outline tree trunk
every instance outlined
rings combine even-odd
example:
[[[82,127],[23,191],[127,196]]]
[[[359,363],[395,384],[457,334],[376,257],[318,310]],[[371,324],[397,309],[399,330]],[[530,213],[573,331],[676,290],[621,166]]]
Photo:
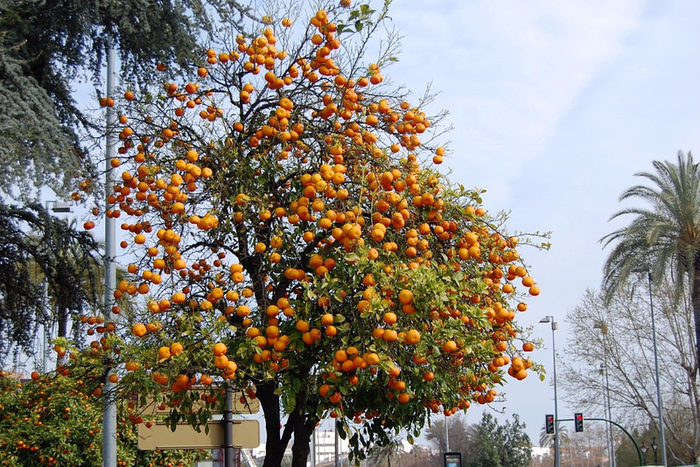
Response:
[[[695,330],[695,341],[696,351],[695,362],[693,366],[693,378],[697,378],[698,366],[700,363],[700,264],[697,264],[691,272],[691,303],[693,311]]]
[[[57,337],[67,337],[68,319],[68,315],[67,311],[63,309],[59,309],[57,312]]]
[[[310,444],[311,436],[314,431],[316,422],[314,418],[310,420],[303,416],[298,418],[297,423],[294,429],[294,443],[292,449],[293,454],[292,463],[292,467],[305,467],[309,458],[310,450]]]
[[[280,467],[283,458],[287,442],[283,443],[280,437],[281,422],[279,397],[274,392],[276,388],[274,381],[261,383],[256,385],[256,393],[263,411],[265,421],[266,439],[266,453],[263,467]]]

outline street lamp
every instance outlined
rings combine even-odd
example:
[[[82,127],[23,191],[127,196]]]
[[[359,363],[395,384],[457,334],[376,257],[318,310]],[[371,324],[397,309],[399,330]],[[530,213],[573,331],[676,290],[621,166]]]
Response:
[[[645,466],[647,462],[646,459],[646,455],[649,449],[649,446],[646,446],[645,442],[643,442],[641,447],[640,448],[641,451],[643,455],[643,459]]]
[[[651,442],[651,447],[653,451],[654,455],[654,463],[657,464],[658,462],[658,458],[657,454],[659,446],[656,441],[656,437],[653,437],[652,444]]]
[[[44,309],[45,317],[43,325],[44,334],[43,339],[43,347],[42,372],[48,372],[49,346],[51,339],[53,324],[53,310],[50,309],[51,306],[48,295],[48,282],[45,274],[43,288]],[[51,212],[64,214],[73,212],[71,206],[68,204],[59,200],[45,200],[45,208],[47,215]]]
[[[607,368],[607,339],[608,327],[606,323],[602,321],[598,321],[592,326],[596,329],[600,329],[603,336],[603,349],[604,353],[603,358],[604,362],[600,366],[600,374],[603,375],[605,388],[604,399],[605,406],[607,413],[607,420],[612,421],[608,373]],[[608,448],[608,453],[609,467],[616,467],[614,445],[612,434],[612,428],[609,421],[606,425],[606,429]]]
[[[652,276],[650,271],[647,272],[649,291],[649,297],[651,317],[653,348],[657,397],[657,402],[659,415],[659,431],[661,447],[662,461],[664,466],[668,466],[666,454],[664,430],[663,411],[662,398],[661,396],[660,385],[657,344],[656,336],[654,308],[653,305],[652,282]],[[655,464],[656,462],[656,453],[659,446],[656,442],[656,438],[654,438],[652,446],[655,456]]]
[[[102,467],[117,467],[117,415],[115,383],[111,382],[109,377],[112,372],[111,363],[106,357],[103,363],[105,370],[105,378],[103,390],[104,397],[103,402]],[[115,262],[116,250],[116,242],[115,219],[106,215],[111,207],[107,201],[105,208],[105,222],[104,291],[103,313],[106,319],[110,314],[111,304],[116,284],[116,266]],[[107,106],[106,113],[106,134],[105,187],[111,187],[114,183],[114,173],[110,163],[116,152],[116,140],[113,132],[117,122],[116,114],[113,108]],[[107,61],[106,96],[113,97],[115,71],[115,51],[110,42],[108,46]]]
[[[47,200],[45,203],[47,212],[50,210],[56,213],[71,213],[72,209],[70,205],[61,201],[57,200]]]
[[[555,338],[554,332],[558,327],[557,323],[554,321],[554,317],[550,315],[540,320],[539,323],[551,323],[552,335],[553,368],[553,377],[554,399],[554,447],[555,467],[560,467],[559,444],[558,413],[557,402],[557,392],[556,369],[556,361]]]

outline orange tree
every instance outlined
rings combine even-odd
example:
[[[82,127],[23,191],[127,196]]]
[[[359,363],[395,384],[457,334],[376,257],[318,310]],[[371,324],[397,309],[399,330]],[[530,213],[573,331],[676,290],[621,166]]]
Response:
[[[0,431],[2,435],[0,442],[0,466],[93,466],[101,464],[101,415],[102,407],[85,388],[85,380],[71,374],[54,376],[33,374],[33,379],[21,382],[9,376],[4,372],[0,372]],[[122,399],[118,409],[118,434],[119,438],[118,465],[148,467],[160,465],[188,466],[204,456],[198,451],[189,451],[142,452],[137,449],[136,429],[134,423],[136,408],[135,404]]]
[[[121,246],[136,259],[126,267],[131,276],[119,283],[114,298],[141,297],[146,314],[126,332],[116,325],[96,351],[110,351],[124,387],[135,387],[171,408],[172,421],[183,420],[196,425],[203,423],[222,386],[230,385],[259,400],[264,413],[267,449],[266,466],[277,466],[293,435],[293,466],[305,465],[311,433],[321,420],[331,416],[359,459],[370,446],[387,442],[391,433],[406,427],[415,436],[433,412],[466,410],[471,403],[491,403],[506,374],[522,380],[532,364],[514,343],[523,336],[513,317],[527,308],[521,296],[540,292],[518,257],[516,238],[505,236],[502,216],[490,216],[481,205],[480,192],[453,185],[430,164],[441,164],[446,150],[436,144],[436,125],[426,113],[384,82],[382,68],[391,58],[392,46],[380,50],[375,63],[363,64],[361,58],[370,51],[370,38],[388,14],[342,0],[294,20],[265,15],[252,34],[241,34],[207,51],[195,82],[167,84],[149,95],[137,96],[128,90],[116,104],[120,116],[118,156],[111,161],[119,180],[109,191],[107,216],[120,217],[125,237]],[[210,404],[193,404],[202,397]]]

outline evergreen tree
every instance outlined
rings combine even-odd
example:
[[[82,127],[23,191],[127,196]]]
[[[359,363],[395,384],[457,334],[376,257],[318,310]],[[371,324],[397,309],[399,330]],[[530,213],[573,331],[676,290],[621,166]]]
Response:
[[[139,0],[111,0],[96,2],[77,0],[0,0],[0,104],[3,110],[0,120],[0,144],[4,149],[0,159],[7,175],[0,180],[0,190],[8,195],[19,188],[23,197],[38,197],[39,187],[48,186],[58,192],[65,191],[71,178],[85,159],[84,153],[91,148],[84,140],[86,130],[94,128],[88,116],[76,103],[74,88],[81,80],[89,80],[99,86],[107,52],[113,44],[118,53],[122,78],[133,83],[144,82],[156,62],[171,66],[176,70],[202,56],[198,40],[211,30],[215,21],[224,18],[235,26],[247,10],[235,1],[201,0],[169,0],[158,2]]]
[[[77,229],[63,220],[52,217],[39,205],[19,207],[0,204],[0,357],[5,357],[16,345],[31,355],[35,326],[58,322],[58,337],[66,337],[69,314],[89,310],[97,301],[97,289],[94,270],[99,268],[98,245],[88,233]]]

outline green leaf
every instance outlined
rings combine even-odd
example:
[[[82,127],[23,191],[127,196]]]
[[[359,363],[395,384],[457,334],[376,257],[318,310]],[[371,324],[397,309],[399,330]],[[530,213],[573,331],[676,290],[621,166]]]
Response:
[[[346,439],[347,435],[343,425],[339,422],[337,422],[336,425],[336,429],[341,439]]]
[[[364,25],[362,21],[359,20],[355,22],[355,28],[357,32],[359,32],[363,29]]]

